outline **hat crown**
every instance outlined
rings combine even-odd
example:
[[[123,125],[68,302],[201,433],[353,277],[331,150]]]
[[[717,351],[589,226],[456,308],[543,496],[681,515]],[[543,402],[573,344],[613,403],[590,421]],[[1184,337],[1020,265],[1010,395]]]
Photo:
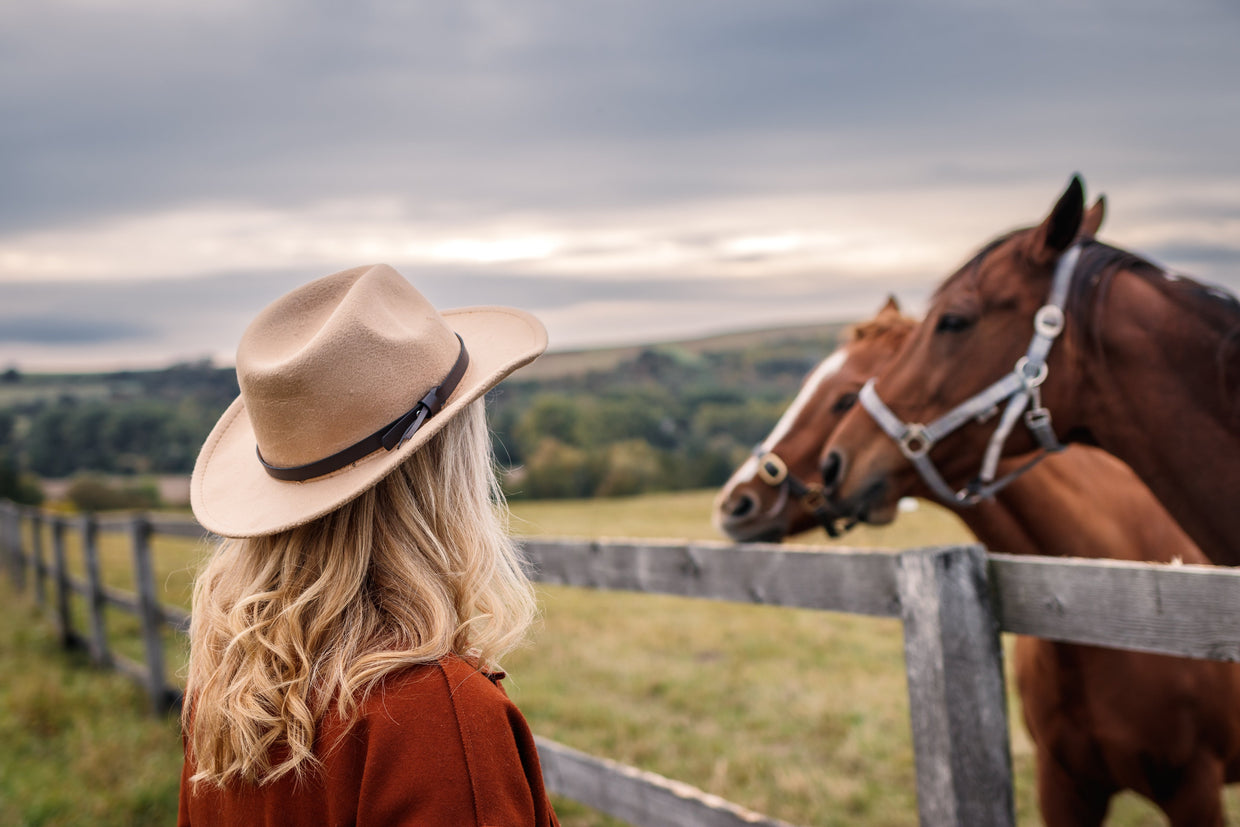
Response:
[[[445,320],[423,295],[390,266],[381,264],[350,269],[309,283],[272,303],[252,322],[243,335],[237,354],[238,380],[261,456],[275,466],[301,466],[338,452],[388,424],[410,410],[426,392],[440,383],[452,368],[459,350],[457,338]]]

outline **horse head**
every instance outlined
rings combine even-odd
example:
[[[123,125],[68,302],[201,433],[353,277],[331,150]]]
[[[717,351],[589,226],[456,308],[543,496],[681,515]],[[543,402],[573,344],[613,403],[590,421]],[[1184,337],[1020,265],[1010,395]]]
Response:
[[[855,405],[859,389],[893,355],[916,323],[901,313],[895,299],[891,297],[874,318],[850,328],[844,343],[805,378],[800,391],[773,429],[722,488],[714,503],[713,520],[717,529],[736,541],[776,541],[821,525],[828,526],[841,515],[831,512],[822,496],[821,487],[817,485],[819,453],[825,441],[849,409]]]
[[[1065,329],[1064,301],[1055,312],[1044,309],[1072,255],[1065,255],[1078,239],[1090,239],[1096,233],[1106,211],[1103,199],[1086,211],[1082,183],[1075,177],[1044,220],[1036,226],[1007,233],[985,246],[936,290],[925,317],[881,374],[860,393],[861,403],[841,421],[820,455],[820,470],[835,509],[864,520],[888,513],[903,494],[916,486],[918,473],[939,497],[955,505],[966,504],[995,491],[994,473],[1001,459],[1057,447],[1055,428],[1074,420],[1074,388],[1078,380],[1077,341],[1059,334]],[[1052,428],[1048,412],[1056,414]],[[1036,349],[1030,342],[1042,337]]]

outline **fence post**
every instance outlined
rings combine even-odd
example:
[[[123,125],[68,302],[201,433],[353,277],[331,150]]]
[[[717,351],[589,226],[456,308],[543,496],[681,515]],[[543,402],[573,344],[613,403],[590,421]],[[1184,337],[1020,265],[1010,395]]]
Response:
[[[28,582],[30,560],[26,552],[23,525],[25,514],[24,508],[15,504],[10,504],[13,517],[13,548],[15,559],[18,589],[24,591]]]
[[[9,574],[16,588],[18,577],[17,573],[16,550],[14,546],[14,540],[16,533],[13,528],[13,524],[18,518],[16,508],[9,502],[0,502],[0,556],[9,569]]]
[[[8,568],[9,575],[16,590],[24,590],[24,582],[22,562],[21,525],[21,513],[17,505],[8,501],[0,503],[0,554]]]
[[[57,616],[61,641],[63,648],[75,648],[80,641],[73,628],[70,601],[70,585],[68,581],[68,572],[65,539],[66,521],[61,517],[53,517],[51,521],[54,564],[53,568],[54,586]]]
[[[0,555],[6,565],[15,589],[23,591],[25,585],[22,564],[21,523],[21,511],[15,503],[7,502],[0,502]]]
[[[163,616],[156,591],[150,546],[151,525],[145,514],[134,514],[131,524],[131,536],[140,619],[145,650],[148,697],[155,713],[167,712],[169,705],[169,694],[164,681],[165,670],[162,637]]]
[[[897,580],[904,626],[905,652],[917,778],[919,816],[922,827],[974,827],[1015,824],[1008,722],[999,627],[988,588],[985,549],[975,546],[917,549],[901,553],[897,560]]]
[[[98,525],[94,515],[87,513],[80,518],[80,529],[83,555],[88,585],[88,611],[90,622],[89,650],[91,658],[96,664],[107,666],[110,662],[105,617],[106,603],[105,603],[98,548]]]
[[[46,587],[47,566],[44,553],[43,530],[44,518],[42,512],[36,508],[32,508],[29,513],[30,519],[32,546],[32,561],[36,602],[41,607],[45,607],[47,602]]]

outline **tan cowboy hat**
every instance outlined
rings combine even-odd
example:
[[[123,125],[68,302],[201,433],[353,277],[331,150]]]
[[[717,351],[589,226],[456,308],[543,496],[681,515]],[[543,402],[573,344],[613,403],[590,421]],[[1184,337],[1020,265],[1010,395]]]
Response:
[[[382,264],[351,269],[319,279],[289,293],[263,310],[244,333],[237,352],[237,372],[241,393],[211,431],[197,459],[191,483],[191,506],[203,527],[221,536],[241,538],[268,535],[302,525],[335,509],[369,489],[411,455],[457,413],[519,367],[532,361],[547,348],[546,328],[530,314],[511,308],[481,306],[438,312],[423,295],[390,266]]]

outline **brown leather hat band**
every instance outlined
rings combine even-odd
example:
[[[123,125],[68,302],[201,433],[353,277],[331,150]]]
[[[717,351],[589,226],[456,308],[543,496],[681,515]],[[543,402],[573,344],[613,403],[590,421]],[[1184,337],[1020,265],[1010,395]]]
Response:
[[[261,464],[271,477],[284,481],[305,481],[334,472],[380,449],[392,451],[411,438],[426,421],[437,414],[463,378],[469,363],[468,353],[462,338],[457,334],[460,349],[456,362],[441,384],[433,388],[411,409],[394,421],[356,443],[325,458],[299,466],[281,467],[271,465],[264,460],[256,445],[256,453]]]

